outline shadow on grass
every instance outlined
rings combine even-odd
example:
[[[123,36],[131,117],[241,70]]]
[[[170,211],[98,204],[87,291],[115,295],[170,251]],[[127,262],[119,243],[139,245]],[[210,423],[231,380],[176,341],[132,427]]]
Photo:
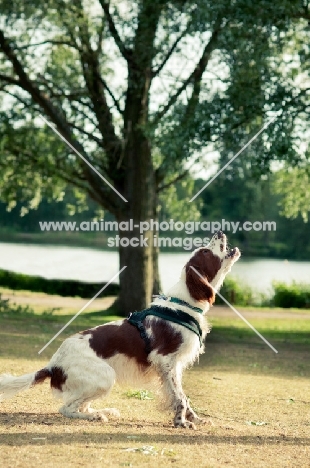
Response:
[[[83,433],[76,433],[60,432],[56,433],[28,432],[16,432],[13,434],[4,434],[0,435],[0,445],[4,446],[43,445],[66,445],[83,444],[88,445],[91,439],[92,446],[97,445],[101,447],[111,448],[111,443],[121,443],[125,445],[129,445],[140,446],[140,444],[154,445],[161,443],[173,445],[182,443],[182,445],[213,444],[217,444],[242,445],[246,446],[250,445],[261,446],[272,445],[291,446],[301,447],[310,445],[310,437],[299,437],[279,435],[275,436],[260,435],[241,435],[237,434],[221,435],[214,434],[210,432],[204,433],[194,433],[189,430],[179,429],[175,429],[175,433],[165,431],[162,424],[155,423],[150,425],[154,428],[157,428],[164,432],[162,434],[154,433],[150,434],[144,433],[137,433],[135,441],[128,441],[128,433],[132,434],[134,431],[130,424],[117,424],[122,427],[115,432],[112,425],[105,426],[105,430],[110,429],[109,433],[104,431],[101,433],[90,431],[85,427]],[[52,424],[56,422],[50,415],[46,415],[46,421]]]
[[[102,314],[96,312],[79,315],[51,344],[42,355],[38,355],[38,351],[72,318],[72,315],[55,316],[51,314],[47,314],[37,315],[32,313],[14,314],[0,314],[0,357],[7,358],[26,358],[30,360],[38,359],[46,361],[56,350],[65,339],[77,332],[119,319],[119,317],[108,315],[103,310]]]
[[[223,326],[218,327],[214,326],[210,334],[207,338],[208,343],[223,343],[225,342],[238,344],[242,343],[250,345],[254,342],[261,343],[265,346],[265,345],[257,335],[249,328],[245,328],[236,326],[232,327],[231,326],[227,327]],[[260,328],[259,331],[273,346],[273,341],[283,344],[298,344],[310,346],[310,336],[309,329],[305,330],[290,330],[268,329]]]

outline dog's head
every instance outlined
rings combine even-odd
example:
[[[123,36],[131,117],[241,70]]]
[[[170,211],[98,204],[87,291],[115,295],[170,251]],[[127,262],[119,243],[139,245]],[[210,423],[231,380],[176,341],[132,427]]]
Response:
[[[227,273],[231,270],[232,265],[238,260],[241,254],[238,248],[228,249],[226,235],[219,230],[213,237],[207,246],[196,249],[188,262],[185,266],[186,282],[189,293],[194,300],[200,302],[208,301],[212,305],[215,299],[215,293],[221,286]]]

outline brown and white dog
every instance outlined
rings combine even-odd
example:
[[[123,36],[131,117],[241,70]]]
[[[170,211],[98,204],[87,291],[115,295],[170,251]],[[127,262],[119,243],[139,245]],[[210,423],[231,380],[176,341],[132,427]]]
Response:
[[[107,395],[115,382],[141,386],[151,383],[160,383],[165,399],[175,411],[174,427],[193,427],[202,421],[191,408],[182,387],[182,371],[189,365],[193,363],[204,350],[196,333],[180,324],[151,315],[146,317],[143,323],[150,349],[146,350],[145,343],[138,329],[125,319],[113,322],[78,333],[65,340],[51,359],[47,366],[36,372],[17,377],[7,374],[0,376],[0,399],[6,399],[49,378],[55,395],[63,399],[64,404],[59,410],[64,416],[89,420],[100,419],[107,421],[107,415],[120,415],[113,409],[93,410],[90,406],[91,401]],[[219,289],[226,275],[240,256],[238,248],[227,250],[226,235],[219,231],[212,239],[210,245],[196,249],[182,271],[181,278],[168,292],[168,296],[159,296],[152,304],[157,306],[157,310],[171,310],[177,314],[181,311],[189,315],[201,327],[203,339],[210,330],[205,315],[215,299],[215,291]]]

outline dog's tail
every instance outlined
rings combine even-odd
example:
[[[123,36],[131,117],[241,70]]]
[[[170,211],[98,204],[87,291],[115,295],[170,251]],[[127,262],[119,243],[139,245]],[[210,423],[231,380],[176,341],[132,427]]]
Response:
[[[43,382],[47,378],[52,376],[52,372],[47,368],[43,368],[37,372],[21,375],[23,376],[16,377],[9,374],[4,374],[0,375],[0,401],[11,398],[16,394],[20,392],[24,391],[37,384]]]

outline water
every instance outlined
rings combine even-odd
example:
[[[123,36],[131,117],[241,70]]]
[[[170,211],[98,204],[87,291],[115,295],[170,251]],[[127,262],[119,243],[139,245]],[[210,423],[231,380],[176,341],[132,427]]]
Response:
[[[39,245],[26,244],[0,243],[0,268],[31,275],[38,275],[46,278],[71,279],[93,282],[107,282],[119,269],[117,252],[96,250],[87,248]],[[293,281],[310,283],[310,262],[293,261],[269,259],[251,259],[241,258],[234,266],[230,275],[251,286],[255,291],[270,292],[273,279],[289,283]],[[175,283],[179,276],[182,268],[190,256],[190,253],[164,253],[160,255],[159,264],[163,290],[166,290]]]

